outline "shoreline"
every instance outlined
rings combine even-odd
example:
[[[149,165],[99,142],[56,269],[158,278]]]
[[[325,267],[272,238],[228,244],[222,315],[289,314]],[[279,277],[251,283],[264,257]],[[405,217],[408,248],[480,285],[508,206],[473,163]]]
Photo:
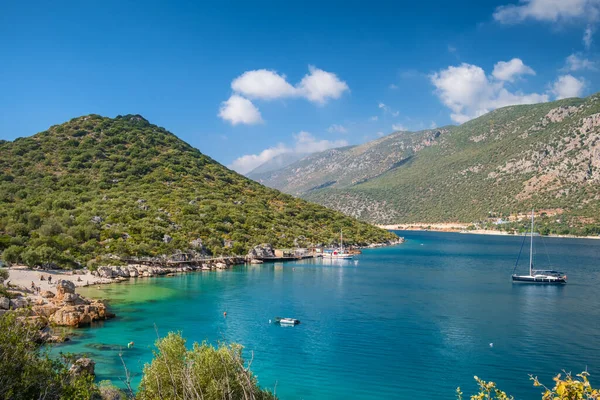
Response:
[[[428,231],[444,233],[452,233],[473,234],[482,235],[505,236],[522,236],[525,234],[517,233],[513,234],[504,231],[485,229],[467,230],[466,228],[471,224],[453,223],[446,224],[443,223],[439,224],[414,224],[375,225],[383,229],[398,231]],[[538,235],[547,238],[584,239],[600,240],[600,236],[584,236],[568,235],[550,234],[548,235]]]

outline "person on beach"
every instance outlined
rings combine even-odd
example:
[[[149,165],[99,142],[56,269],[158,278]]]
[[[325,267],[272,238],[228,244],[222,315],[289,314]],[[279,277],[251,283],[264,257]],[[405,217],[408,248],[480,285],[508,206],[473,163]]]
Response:
[[[34,292],[35,290],[35,285],[33,281],[31,283],[31,288]]]
[[[51,284],[52,278],[49,274],[48,279],[48,283]]]
[[[44,275],[41,275],[40,278],[41,281],[45,281],[45,279]]]

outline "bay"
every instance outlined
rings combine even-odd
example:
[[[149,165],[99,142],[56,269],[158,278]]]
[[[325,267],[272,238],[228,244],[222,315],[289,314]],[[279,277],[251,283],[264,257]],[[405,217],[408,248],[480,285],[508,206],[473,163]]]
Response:
[[[576,373],[588,368],[597,387],[600,380],[600,297],[597,292],[600,281],[600,242],[594,240],[549,238],[537,239],[536,263],[540,267],[552,266],[567,273],[570,281],[566,286],[543,286],[511,284],[510,275],[523,238],[517,237],[425,232],[397,232],[408,240],[395,247],[364,250],[355,262],[310,261],[243,266],[229,270],[133,280],[124,283],[81,290],[84,295],[109,299],[118,318],[77,331],[73,341],[53,348],[52,352],[88,353],[97,363],[98,380],[108,379],[122,386],[124,372],[119,353],[133,374],[134,386],[138,384],[143,364],[151,360],[154,340],[170,331],[181,331],[188,341],[241,342],[261,385],[275,390],[281,399],[410,399],[453,398],[457,385],[470,395],[475,389],[473,375],[495,382],[518,399],[540,399],[539,389],[532,387],[528,374],[537,375],[549,386],[553,375],[564,370]],[[268,323],[277,315],[301,319],[301,325],[287,328]],[[129,341],[135,341],[134,348],[126,349]]]

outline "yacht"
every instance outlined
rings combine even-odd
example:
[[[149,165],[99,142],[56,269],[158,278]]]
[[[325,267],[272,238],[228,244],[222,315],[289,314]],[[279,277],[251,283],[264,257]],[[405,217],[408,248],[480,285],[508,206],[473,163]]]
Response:
[[[521,246],[521,250],[513,271],[512,279],[513,283],[524,283],[547,284],[567,284],[567,277],[564,273],[554,270],[538,270],[534,269],[533,260],[533,244],[534,230],[534,210],[532,210],[531,221],[530,244],[529,271],[529,275],[519,275],[514,273],[517,267],[523,246]]]

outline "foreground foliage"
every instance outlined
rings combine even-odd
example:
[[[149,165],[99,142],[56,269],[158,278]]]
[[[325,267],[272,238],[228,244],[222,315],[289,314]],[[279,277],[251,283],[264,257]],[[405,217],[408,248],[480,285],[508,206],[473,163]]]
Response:
[[[242,346],[235,344],[228,346],[221,344],[216,348],[206,343],[199,344],[195,342],[191,350],[186,350],[185,341],[179,333],[169,333],[167,337],[160,339],[156,342],[156,349],[153,361],[144,367],[143,377],[137,398],[145,400],[168,398],[169,399],[203,399],[207,400],[230,399],[276,399],[273,394],[258,387],[256,379],[249,370],[242,357]]]
[[[566,373],[563,380],[561,373],[553,378],[555,385],[551,388],[546,387],[539,381],[537,377],[530,376],[534,386],[544,388],[541,397],[542,400],[595,400],[600,399],[600,390],[592,388],[588,378],[590,374],[585,371],[573,377],[571,373]],[[474,378],[479,386],[479,392],[469,398],[472,400],[490,400],[494,399],[501,400],[514,400],[514,397],[510,396],[498,388],[494,382],[487,382],[475,376]],[[457,400],[463,400],[463,394],[460,388],[457,388]]]
[[[331,210],[262,186],[226,168],[179,139],[174,135],[136,115],[120,116],[114,119],[90,115],[71,120],[30,137],[17,139],[12,142],[0,141],[0,248],[4,262],[23,263],[31,266],[53,264],[66,267],[114,262],[114,257],[155,256],[193,250],[201,253],[224,254],[245,254],[250,247],[262,243],[270,243],[277,247],[336,242],[341,228],[348,243],[363,244],[386,241],[395,237],[389,233]]]
[[[12,312],[0,317],[0,399],[45,399],[49,400],[58,399],[92,399],[99,395],[96,387],[93,383],[94,377],[87,375],[73,376],[69,374],[67,366],[63,361],[51,359],[35,340],[35,329],[28,325],[19,321]]]
[[[74,361],[72,357],[64,357],[60,360],[50,358],[44,348],[36,342],[36,328],[32,325],[19,320],[14,312],[0,316],[0,399],[14,400],[29,399],[43,399],[48,400],[61,399],[98,400],[143,399],[147,400],[170,399],[244,399],[248,400],[277,399],[273,394],[258,387],[256,379],[245,363],[241,355],[241,346],[236,344],[213,347],[207,344],[194,344],[191,350],[186,349],[184,340],[180,334],[172,333],[156,342],[157,349],[153,361],[145,366],[141,384],[136,396],[131,389],[128,395],[105,381],[95,384],[94,377],[87,374],[74,375],[69,372],[68,361]]]

